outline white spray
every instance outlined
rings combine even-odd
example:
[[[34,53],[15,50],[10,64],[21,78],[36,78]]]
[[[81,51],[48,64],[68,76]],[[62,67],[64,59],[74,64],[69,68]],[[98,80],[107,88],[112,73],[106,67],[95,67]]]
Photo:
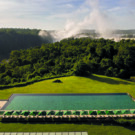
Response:
[[[56,31],[51,32],[50,34],[53,38],[54,41],[59,41],[65,38],[68,38],[74,36],[79,33],[82,29],[86,28],[89,29],[93,29],[93,26],[96,31],[97,32],[99,33],[101,37],[108,38],[112,37],[111,32],[112,34],[112,25],[110,19],[107,14],[100,10],[99,4],[99,0],[86,0],[85,3],[85,5],[91,9],[90,13],[86,16],[85,16],[83,20],[79,22],[75,21],[67,21],[67,25],[66,23],[64,30]],[[40,31],[40,36],[42,36],[44,37],[45,35],[42,30],[42,34]]]

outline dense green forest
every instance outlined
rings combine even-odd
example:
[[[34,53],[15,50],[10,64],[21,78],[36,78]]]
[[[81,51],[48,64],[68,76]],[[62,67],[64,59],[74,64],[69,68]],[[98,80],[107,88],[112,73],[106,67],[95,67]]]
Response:
[[[9,58],[9,55],[12,50],[17,50],[31,48],[29,47],[41,46],[42,43],[50,43],[50,40],[44,38],[43,40],[39,35],[38,37],[38,34],[40,30],[34,29],[18,29],[4,28],[2,29],[1,27],[0,32],[0,62],[3,59]]]
[[[65,73],[74,74],[84,76],[94,73],[123,78],[128,78],[131,76],[135,75],[135,69],[134,71],[135,63],[135,40],[121,40],[120,42],[116,42],[111,40],[106,40],[102,38],[101,39],[79,38],[81,39],[68,38],[70,39],[65,39],[59,42],[47,44],[44,44],[40,47],[36,47],[24,50],[15,50],[10,53],[10,57],[7,62],[5,59],[0,65],[0,84],[2,85],[13,84],[17,82],[26,82],[31,79],[36,78],[38,79],[45,76],[52,75],[61,75]]]
[[[41,36],[39,36],[39,29],[32,29],[8,28],[0,28],[0,61],[4,59],[8,59],[10,55],[11,51],[15,50],[26,49],[37,46],[41,46],[44,43],[52,43],[53,41],[53,37],[49,33],[54,31],[45,31],[49,35],[44,36],[44,38],[41,38]],[[124,38],[131,38],[135,37],[135,30],[116,30],[112,33],[115,34],[122,34],[121,36]],[[88,36],[94,37],[98,37],[98,35],[95,30],[91,30],[85,29],[86,30],[81,30],[80,33],[85,35]]]

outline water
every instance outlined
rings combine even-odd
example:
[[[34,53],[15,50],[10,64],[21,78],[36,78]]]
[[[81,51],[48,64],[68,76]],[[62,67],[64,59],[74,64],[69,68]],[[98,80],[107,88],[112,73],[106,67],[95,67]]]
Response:
[[[135,102],[126,94],[100,94],[87,94],[89,95],[84,94],[80,95],[82,94],[66,94],[50,95],[40,94],[28,94],[30,95],[22,94],[15,95],[11,96],[10,100],[9,101],[4,107],[3,109],[8,110],[95,110],[114,109],[135,109]]]

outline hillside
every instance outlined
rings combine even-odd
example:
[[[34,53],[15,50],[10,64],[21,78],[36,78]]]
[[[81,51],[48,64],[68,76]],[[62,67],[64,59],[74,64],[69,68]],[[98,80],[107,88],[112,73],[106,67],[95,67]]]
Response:
[[[40,30],[34,29],[9,29],[11,28],[3,29],[1,27],[0,32],[0,62],[3,59],[8,59],[9,57],[9,53],[10,55],[11,51],[16,50],[27,49],[32,47],[41,46],[42,43],[50,43],[50,40],[47,38],[42,39],[38,34]]]
[[[49,31],[44,30],[44,32],[39,34],[40,30],[38,29],[30,29],[12,28],[0,28],[0,61],[4,59],[8,59],[10,55],[11,51],[16,50],[27,49],[33,47],[39,47],[44,43],[51,43],[54,41],[55,37],[53,37],[55,32],[55,30]],[[100,37],[98,33],[95,30],[83,29],[79,31],[78,34],[74,35],[75,38],[86,37],[90,37],[95,38],[93,37],[99,38]],[[116,37],[129,38],[133,38],[135,34],[135,30],[114,30],[112,36]],[[58,35],[56,36],[61,36],[59,35]],[[57,39],[56,40],[57,42]]]
[[[54,80],[56,80],[56,79],[52,79],[46,80],[32,84],[27,86],[21,87],[16,87],[8,89],[2,90],[0,90],[0,99],[7,99],[12,95],[10,94],[21,93],[130,93],[134,98],[135,96],[135,90],[134,92],[135,87],[135,83],[117,78],[104,76],[94,74],[89,77],[80,77],[74,76],[58,78],[63,82],[61,83],[53,83]]]
[[[135,63],[135,40],[122,40],[117,42],[110,40],[102,39],[104,38],[98,39],[83,38],[77,39],[71,38],[69,39],[65,39],[59,42],[48,44],[44,44],[40,47],[27,49],[18,51],[18,50],[13,51],[10,53],[10,57],[7,61],[3,61],[0,64],[0,85],[13,85],[17,83],[26,83],[32,80],[37,80],[48,77],[66,75],[64,74],[73,75],[86,76],[92,73],[100,74],[109,76],[113,77],[126,78],[130,79],[130,76],[135,76],[135,69],[134,71]]]

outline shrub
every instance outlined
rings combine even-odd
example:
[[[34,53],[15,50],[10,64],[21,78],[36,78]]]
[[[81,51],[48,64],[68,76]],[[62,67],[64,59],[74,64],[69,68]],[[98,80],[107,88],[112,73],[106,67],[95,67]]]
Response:
[[[25,82],[26,81],[25,78],[21,78],[21,82]]]
[[[35,71],[33,73],[28,75],[27,78],[27,80],[34,78],[34,77],[39,75],[39,73]]]
[[[119,69],[115,68],[113,70],[113,76],[118,77],[118,70]]]
[[[130,76],[126,70],[122,69],[120,69],[120,71],[118,75],[120,78],[128,78]]]
[[[109,76],[113,76],[113,67],[110,67],[106,70],[105,75]]]
[[[62,81],[58,79],[56,80],[54,80],[53,83],[62,83]]]
[[[131,120],[121,118],[113,121],[115,121],[115,122],[124,126],[135,126],[135,119],[129,119]]]
[[[14,77],[11,81],[12,84],[16,82],[17,82],[19,81],[15,78]]]
[[[5,83],[6,85],[11,83],[11,77],[10,76],[6,76],[5,78],[4,76]]]
[[[42,78],[40,76],[36,76],[35,78],[36,80],[40,80]]]
[[[130,79],[131,81],[135,82],[135,76],[131,76]]]
[[[82,61],[79,61],[79,62],[75,64],[73,70],[74,68],[74,72],[73,73],[78,76],[89,76],[91,73],[91,69],[87,64]]]
[[[46,68],[41,68],[37,71],[42,75],[46,74],[44,73],[49,73],[48,69]]]

